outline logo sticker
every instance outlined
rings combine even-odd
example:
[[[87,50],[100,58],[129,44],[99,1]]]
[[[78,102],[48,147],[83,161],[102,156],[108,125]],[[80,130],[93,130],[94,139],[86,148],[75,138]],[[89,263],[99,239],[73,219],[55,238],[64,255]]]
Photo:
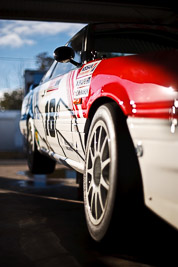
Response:
[[[94,71],[101,61],[101,60],[97,61],[96,61],[85,65],[81,70],[78,76],[78,78],[85,76],[91,75]]]
[[[85,65],[81,70],[76,80],[76,82],[74,90],[74,97],[75,99],[83,97],[87,97],[89,94],[89,90],[91,82],[92,75],[94,71],[98,65],[101,61],[100,59],[100,61],[96,61]]]

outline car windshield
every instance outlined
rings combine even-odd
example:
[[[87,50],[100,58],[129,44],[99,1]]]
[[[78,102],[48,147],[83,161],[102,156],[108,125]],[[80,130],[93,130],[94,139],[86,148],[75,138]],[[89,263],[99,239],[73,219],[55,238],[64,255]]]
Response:
[[[97,28],[96,26],[94,33],[94,52],[95,50],[98,58],[107,58],[119,56],[126,56],[135,54],[139,54],[157,51],[168,50],[174,48],[178,48],[177,36],[168,32],[161,31],[156,29],[147,29],[129,28],[125,29],[111,28],[112,29],[104,28]]]

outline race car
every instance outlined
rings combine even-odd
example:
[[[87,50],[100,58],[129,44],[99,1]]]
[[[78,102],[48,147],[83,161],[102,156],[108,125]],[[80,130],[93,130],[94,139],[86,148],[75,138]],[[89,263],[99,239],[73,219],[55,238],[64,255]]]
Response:
[[[83,195],[86,220],[89,232],[94,240],[99,241],[107,236],[120,219],[121,210],[132,211],[143,203],[158,215],[176,228],[178,228],[178,138],[178,53],[177,28],[168,26],[109,23],[94,23],[86,26],[65,45],[54,50],[54,62],[38,86],[27,94],[23,101],[21,113],[20,127],[22,134],[27,138],[28,164],[31,173],[50,173],[55,169],[55,162],[62,163],[77,171],[80,188],[83,188]]]

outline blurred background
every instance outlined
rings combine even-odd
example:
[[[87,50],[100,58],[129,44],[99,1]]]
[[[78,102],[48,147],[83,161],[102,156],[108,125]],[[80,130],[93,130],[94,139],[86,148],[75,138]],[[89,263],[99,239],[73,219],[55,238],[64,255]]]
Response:
[[[22,100],[31,88],[38,85],[41,79],[53,62],[53,52],[56,47],[64,45],[70,38],[84,26],[84,24],[72,23],[45,22],[37,21],[9,20],[0,20],[0,138],[0,159],[15,158],[22,158],[25,156],[24,141],[19,129],[20,112]]]

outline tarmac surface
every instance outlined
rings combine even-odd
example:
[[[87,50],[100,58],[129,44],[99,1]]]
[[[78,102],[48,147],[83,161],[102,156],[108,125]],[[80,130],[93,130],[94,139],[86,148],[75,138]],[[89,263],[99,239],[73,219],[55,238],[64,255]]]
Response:
[[[78,190],[75,178],[75,172],[69,170],[63,166],[57,165],[56,170],[53,174],[47,177],[43,175],[32,176],[29,172],[25,160],[0,160],[0,266],[4,267],[8,266],[19,267],[31,267],[35,266],[42,267],[51,267],[108,266],[117,266],[121,267],[130,266],[140,267],[157,266],[178,266],[178,254],[177,245],[178,235],[177,231],[172,228],[154,215],[146,209],[143,215],[143,219],[136,228],[132,229],[123,235],[116,234],[110,243],[96,243],[90,237],[87,230],[84,213],[83,202],[78,199]]]

